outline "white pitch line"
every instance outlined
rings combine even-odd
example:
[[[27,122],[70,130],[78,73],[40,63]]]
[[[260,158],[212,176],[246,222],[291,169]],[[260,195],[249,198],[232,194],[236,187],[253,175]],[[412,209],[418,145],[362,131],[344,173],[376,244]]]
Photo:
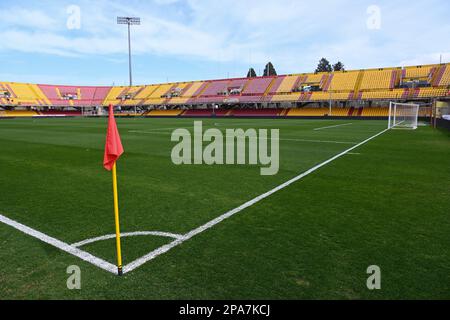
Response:
[[[128,232],[122,233],[120,234],[121,238],[127,237],[140,236],[151,236],[149,235],[156,236],[165,237],[177,239],[181,239],[183,236],[181,235],[172,233],[156,231],[137,231],[135,232]],[[79,247],[96,242],[110,239],[114,239],[116,236],[116,234],[108,234],[110,235],[98,236],[100,237],[91,238],[75,243],[71,244],[71,246],[75,247]]]
[[[352,125],[354,123],[345,123],[347,124],[342,124],[330,126],[318,128],[312,129],[315,131],[322,130],[326,129],[339,127],[344,126]]]
[[[66,243],[55,238],[49,236],[41,232],[24,225],[18,222],[8,218],[0,214],[0,222],[10,226],[26,234],[42,241],[79,258],[96,266],[102,269],[112,273],[117,273],[117,266],[112,264],[89,253],[72,246]]]
[[[284,138],[278,140],[285,141],[295,141],[300,142],[319,143],[323,143],[340,144],[351,144],[355,145],[357,144],[356,142],[342,141],[321,140],[302,139],[295,139]]]
[[[247,202],[236,208],[231,210],[199,227],[188,232],[183,237],[163,246],[124,266],[123,271],[125,273],[130,272],[156,257],[165,253],[177,246],[197,235],[209,229],[228,218],[253,205],[294,183],[324,166],[343,156],[366,143],[388,131],[390,129],[386,129],[373,136],[344,151],[321,163],[288,181],[265,193]]]

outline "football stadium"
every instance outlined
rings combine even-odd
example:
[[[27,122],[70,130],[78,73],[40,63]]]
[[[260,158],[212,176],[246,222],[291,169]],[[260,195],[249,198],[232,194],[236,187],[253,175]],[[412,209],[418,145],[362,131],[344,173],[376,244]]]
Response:
[[[200,69],[190,67],[175,81],[139,73],[144,53],[131,51],[141,41],[139,27],[153,22],[137,16],[146,10],[198,8],[197,1],[156,1],[151,6],[122,9],[125,1],[106,1],[115,11],[106,22],[120,30],[123,62],[114,70],[123,80],[120,86],[89,75],[102,73],[100,65],[90,65],[81,80],[75,77],[77,67],[60,68],[74,60],[86,65],[86,58],[37,51],[0,46],[3,68],[0,72],[0,240],[1,244],[0,299],[35,299],[266,300],[340,299],[351,300],[450,299],[450,70],[448,42],[441,36],[443,53],[430,59],[405,50],[378,64],[379,59],[351,61],[353,54],[336,56],[347,63],[333,66],[317,52],[318,67],[297,61],[294,67],[276,60],[253,64],[265,69],[257,75],[251,64],[234,75],[210,72],[202,81]],[[44,19],[28,1],[19,1],[18,12],[27,12],[36,21]],[[0,26],[17,37],[23,25],[7,19]],[[81,1],[62,16],[77,14],[88,4]],[[371,11],[361,4],[362,30]],[[413,34],[395,40],[405,45],[416,41]],[[382,0],[380,6],[389,22],[388,4]],[[443,35],[449,28],[448,20],[441,23]],[[108,53],[97,53],[95,59],[108,59]],[[419,13],[421,7],[410,7],[411,16]],[[38,41],[45,42],[44,35],[34,34]],[[438,1],[443,8],[450,9],[446,1]],[[384,45],[377,44],[381,59]],[[13,66],[24,64],[24,71]]]

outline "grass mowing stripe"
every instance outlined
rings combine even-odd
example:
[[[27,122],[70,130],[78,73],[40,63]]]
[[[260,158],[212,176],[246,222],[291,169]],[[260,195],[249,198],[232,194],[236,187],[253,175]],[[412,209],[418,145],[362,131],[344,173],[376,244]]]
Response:
[[[321,140],[305,139],[284,138],[280,138],[277,140],[282,141],[294,141],[301,142],[320,143],[324,143],[345,144],[352,144],[356,145],[357,143],[358,142],[340,141]],[[158,132],[143,131],[135,130],[130,130],[129,133],[153,134],[166,135],[172,135],[168,133]],[[274,140],[271,138],[264,138],[260,137],[261,140]],[[226,135],[223,137],[229,137],[233,138],[236,136],[230,136]]]
[[[209,229],[232,216],[264,199],[296,182],[326,165],[354,150],[388,131],[390,129],[384,129],[384,130],[346,150],[321,163],[286,182],[263,194],[247,202],[236,208],[231,210],[220,216],[195,229],[192,230],[184,235],[183,238],[176,240],[155,250],[144,256],[124,266],[123,271],[125,273],[130,272],[149,261],[179,245],[197,235]]]

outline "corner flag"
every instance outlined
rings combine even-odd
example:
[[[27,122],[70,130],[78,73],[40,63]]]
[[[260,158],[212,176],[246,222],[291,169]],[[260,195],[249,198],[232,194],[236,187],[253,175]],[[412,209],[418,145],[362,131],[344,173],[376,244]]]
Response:
[[[107,134],[105,148],[104,156],[103,165],[106,170],[111,171],[117,159],[122,155],[124,151],[113,113],[113,109],[112,105],[109,105],[109,114]]]
[[[103,165],[106,170],[111,171],[112,169],[113,187],[114,209],[116,237],[117,262],[118,268],[118,274],[122,276],[122,258],[121,254],[120,231],[118,200],[117,175],[116,170],[116,162],[123,153],[124,151],[119,134],[115,120],[112,105],[109,105],[109,113],[107,134],[106,139],[104,156]]]

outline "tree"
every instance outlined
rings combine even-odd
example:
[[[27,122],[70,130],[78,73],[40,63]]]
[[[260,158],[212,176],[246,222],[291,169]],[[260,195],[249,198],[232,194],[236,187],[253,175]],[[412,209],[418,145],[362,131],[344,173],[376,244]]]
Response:
[[[268,62],[265,67],[264,71],[263,76],[276,76],[277,74],[275,69],[272,63],[270,62]]]
[[[336,71],[342,71],[346,70],[344,68],[344,64],[342,62],[338,61],[337,63],[333,65],[333,70]]]
[[[330,63],[326,58],[322,58],[319,62],[319,63],[315,72],[317,73],[320,72],[332,72],[333,70],[333,69]]]
[[[247,75],[247,78],[252,78],[257,77],[257,75],[254,69],[252,68],[250,68]]]

